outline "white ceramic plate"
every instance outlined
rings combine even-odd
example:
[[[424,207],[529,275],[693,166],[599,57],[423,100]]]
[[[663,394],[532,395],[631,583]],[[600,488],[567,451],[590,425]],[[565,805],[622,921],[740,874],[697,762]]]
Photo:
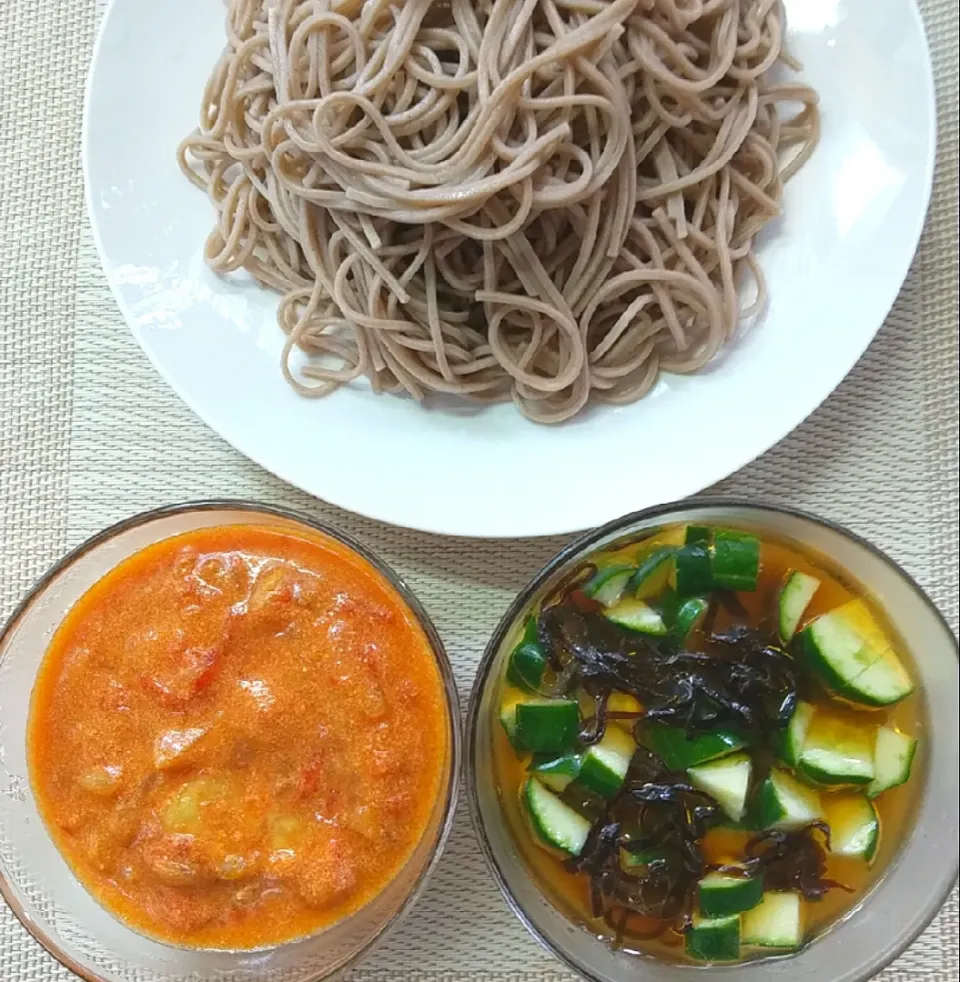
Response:
[[[242,281],[223,282],[205,268],[201,249],[212,224],[212,209],[179,171],[173,151],[196,123],[203,84],[224,42],[222,0],[113,0],[103,22],[89,81],[83,146],[88,204],[106,274],[129,325],[158,370],[202,419],[240,451],[294,485],[347,509],[397,525],[466,536],[520,536],[567,532],[602,523],[628,511],[694,493],[743,466],[794,428],[836,387],[870,343],[896,297],[916,247],[928,201],[934,155],[935,119],[930,61],[918,12],[910,0],[788,0],[789,43],[822,98],[823,139],[813,159],[788,187],[784,220],[763,240],[760,255],[773,298],[762,320],[716,363],[696,377],[663,379],[649,398],[626,408],[598,408],[560,427],[548,428],[527,422],[509,404],[482,411],[422,408],[403,398],[375,396],[361,385],[316,402],[295,395],[283,380],[278,367],[282,338],[275,320],[276,296]]]

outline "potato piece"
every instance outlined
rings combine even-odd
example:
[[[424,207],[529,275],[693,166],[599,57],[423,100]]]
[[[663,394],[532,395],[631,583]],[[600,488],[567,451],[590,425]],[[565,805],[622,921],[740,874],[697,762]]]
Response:
[[[268,843],[270,851],[295,851],[303,842],[307,826],[303,819],[291,814],[274,814],[268,818]]]
[[[196,834],[202,831],[205,815],[210,809],[223,803],[235,793],[230,781],[223,777],[204,776],[186,782],[179,787],[167,801],[162,810],[162,819],[165,829],[170,832]]]
[[[123,774],[122,765],[97,765],[86,770],[78,777],[78,782],[83,789],[99,797],[112,797],[119,791],[122,784]]]

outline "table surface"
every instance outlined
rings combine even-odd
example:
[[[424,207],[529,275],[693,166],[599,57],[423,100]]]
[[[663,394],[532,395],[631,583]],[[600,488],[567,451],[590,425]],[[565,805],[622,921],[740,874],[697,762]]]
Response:
[[[432,615],[451,655],[462,695],[468,693],[480,651],[513,594],[562,544],[562,539],[498,542],[440,538],[383,526],[337,510],[288,487],[229,448],[186,409],[149,366],[121,319],[98,264],[83,204],[79,143],[83,83],[101,7],[95,0],[38,0],[6,4],[0,27],[0,619],[43,570],[78,541],[117,519],[160,504],[207,497],[236,496],[290,505],[338,524],[370,545],[407,578]],[[958,16],[954,0],[921,2],[936,68],[940,141],[934,196],[918,255],[893,312],[859,365],[819,410],[776,448],[714,489],[715,493],[761,496],[819,513],[853,528],[896,557],[922,584],[957,631],[958,599]],[[560,982],[573,977],[539,948],[507,910],[478,852],[464,808],[428,893],[404,926],[353,975],[354,982]],[[959,982],[957,897],[956,892],[927,932],[881,978],[883,982]],[[38,948],[4,906],[0,911],[0,982],[62,982],[73,977]]]

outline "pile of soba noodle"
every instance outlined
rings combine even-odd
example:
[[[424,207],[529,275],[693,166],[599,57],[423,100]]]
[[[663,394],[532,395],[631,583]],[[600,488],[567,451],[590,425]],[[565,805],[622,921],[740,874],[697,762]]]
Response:
[[[780,210],[783,183],[810,155],[818,135],[817,95],[809,87],[770,80],[775,66],[796,67],[783,50],[783,16],[773,0],[228,0],[227,46],[204,91],[200,127],[179,148],[183,170],[211,197],[219,216],[204,253],[213,270],[223,273],[244,268],[260,283],[281,293],[278,320],[287,335],[282,370],[298,392],[317,396],[365,375],[376,391],[453,394],[484,401],[511,399],[532,420],[552,423],[575,415],[591,399],[627,404],[648,393],[661,371],[692,373],[710,361],[765,295],[753,248],[756,235]],[[737,296],[743,273],[753,279],[746,308]]]

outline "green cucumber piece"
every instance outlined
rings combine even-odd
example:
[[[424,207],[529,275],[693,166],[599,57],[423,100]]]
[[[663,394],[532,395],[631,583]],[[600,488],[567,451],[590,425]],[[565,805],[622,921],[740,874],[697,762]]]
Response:
[[[742,939],[744,945],[785,950],[799,948],[802,943],[804,934],[803,923],[803,906],[799,895],[791,892],[767,892],[763,897],[759,905],[743,915],[742,924]]]
[[[704,918],[695,914],[686,935],[685,944],[686,954],[693,959],[707,963],[737,961],[740,957],[740,944],[741,922],[739,915],[716,918]]]
[[[757,822],[761,828],[774,828],[788,829],[802,827],[822,818],[822,805],[819,792],[802,784],[786,771],[779,768],[773,768],[768,777],[760,787],[757,798]]]
[[[807,664],[826,686],[838,695],[852,702],[874,707],[882,707],[898,702],[913,692],[915,685],[862,602],[853,601],[817,618],[798,634]]]
[[[706,875],[700,882],[698,888],[699,909],[701,916],[708,918],[716,918],[748,911],[760,903],[763,893],[763,877],[738,876],[714,872]]]
[[[918,741],[890,727],[882,726],[877,731],[874,752],[875,778],[866,789],[867,797],[874,798],[887,790],[905,784],[910,776]]]
[[[589,821],[561,800],[536,779],[530,777],[524,785],[523,800],[528,819],[538,840],[547,846],[572,856],[580,855],[591,827]]]
[[[521,697],[507,697],[501,705],[499,713],[499,719],[502,727],[512,747],[516,750],[521,751],[524,749],[518,742],[516,728],[516,707]]]
[[[623,783],[636,748],[634,740],[620,728],[609,726],[600,741],[587,749],[583,755],[578,780],[578,785],[605,799],[610,799],[616,795]]]
[[[852,701],[870,707],[883,708],[901,701],[913,693],[915,689],[914,683],[898,657],[892,649],[888,649],[884,654],[850,684],[848,698]]]
[[[681,605],[682,600],[674,589],[668,585],[660,595],[655,599],[654,603],[659,612],[670,629],[675,625],[677,614]]]
[[[756,591],[760,562],[760,541],[756,536],[733,530],[719,529],[714,532],[712,562],[712,577],[714,586],[736,591]]]
[[[668,584],[670,575],[673,569],[673,559],[677,548],[670,546],[661,546],[654,550],[640,562],[639,566],[628,581],[625,592],[639,599],[648,599],[661,593]]]
[[[605,611],[605,616],[612,621],[630,630],[640,633],[657,636],[661,636],[667,633],[667,629],[662,617],[659,613],[643,601],[626,597]]]
[[[845,603],[834,611],[844,622],[848,626],[860,636],[866,644],[877,650],[886,650],[889,646],[888,638],[877,622],[866,603],[861,599],[855,599]]]
[[[876,858],[880,839],[880,821],[875,807],[867,797],[857,792],[832,796],[825,800],[825,818],[830,830],[830,849],[833,854],[862,859],[869,864]]]
[[[580,723],[579,705],[575,700],[530,699],[520,701],[516,704],[515,717],[515,733],[517,745],[529,751],[561,753],[574,747],[577,741]]]
[[[507,667],[506,677],[508,682],[518,688],[534,692],[541,684],[546,667],[547,660],[537,640],[536,621],[532,616],[527,622],[523,638],[511,653]]]
[[[692,525],[688,525],[685,530],[684,545],[701,543],[708,544],[712,541],[712,530],[709,526]]]
[[[683,643],[701,623],[709,609],[709,603],[706,599],[699,597],[692,597],[681,602],[676,611],[675,618],[670,630],[671,635],[678,641]]]
[[[579,755],[569,754],[557,757],[546,755],[536,755],[528,769],[539,781],[555,792],[561,793],[579,776],[581,768],[581,759]]]
[[[851,693],[850,685],[881,656],[882,650],[866,642],[862,635],[856,631],[843,615],[843,607],[816,618],[798,634],[802,646],[803,654],[811,670],[828,688],[845,697]]]
[[[637,571],[635,567],[621,564],[617,564],[598,569],[584,587],[584,593],[605,606],[611,606],[619,600],[631,578]]]
[[[752,773],[752,759],[745,753],[736,753],[729,756],[693,767],[688,769],[687,773],[692,784],[715,799],[729,818],[734,822],[739,822],[743,816]]]
[[[792,569],[785,579],[778,598],[778,625],[780,638],[785,644],[791,641],[795,634],[803,615],[820,585],[820,580],[808,574]]]
[[[703,543],[691,543],[678,550],[675,557],[676,571],[676,585],[678,594],[685,597],[708,593],[714,585],[710,547]]]
[[[747,745],[747,740],[741,735],[733,731],[720,730],[688,738],[683,728],[659,722],[648,722],[640,728],[640,741],[663,761],[671,771],[682,771],[694,766],[711,761],[741,749]]]
[[[808,731],[815,715],[815,707],[807,702],[799,701],[782,738],[780,757],[790,766],[796,768],[799,764]]]
[[[847,720],[822,709],[817,710],[807,730],[796,769],[805,777],[817,784],[826,786],[870,784],[875,778],[874,757],[875,729]]]

